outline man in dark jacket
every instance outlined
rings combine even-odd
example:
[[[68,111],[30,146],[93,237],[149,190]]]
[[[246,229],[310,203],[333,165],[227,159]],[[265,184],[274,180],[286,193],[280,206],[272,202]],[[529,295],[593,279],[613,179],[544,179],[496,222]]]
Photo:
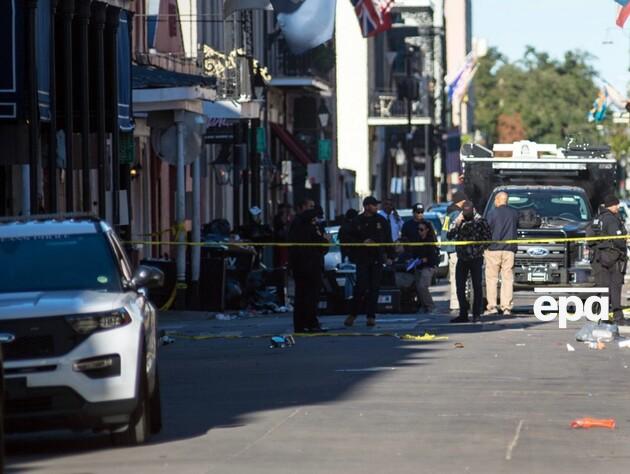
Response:
[[[447,214],[444,220],[441,236],[443,241],[448,240],[447,236],[447,232],[453,228],[456,219],[461,214],[464,203],[469,199],[463,191],[458,191],[453,194],[452,203],[447,210]],[[449,272],[450,294],[449,309],[453,312],[459,312],[459,303],[457,298],[456,283],[456,276],[457,254],[454,246],[443,246],[441,249],[448,253],[449,261]]]
[[[317,311],[322,283],[322,275],[324,268],[324,256],[327,251],[327,247],[319,245],[313,246],[296,246],[290,248],[289,263],[292,270],[295,282],[295,297],[293,317],[295,332],[319,332],[324,331],[317,318]],[[323,244],[329,242],[318,227],[317,218],[317,211],[312,208],[301,213],[299,221],[290,227],[289,242],[303,244]]]
[[[347,327],[352,326],[362,306],[366,305],[367,325],[371,327],[375,325],[376,317],[376,310],[384,263],[391,264],[394,253],[393,245],[381,246],[368,245],[360,247],[354,247],[353,252],[354,262],[356,266],[357,281],[354,293],[354,300],[351,314],[347,317],[344,323]],[[381,243],[392,244],[390,225],[385,218],[378,214],[378,207],[379,201],[370,196],[363,200],[364,212],[354,219],[349,233],[351,241],[355,243],[376,244]]]
[[[344,216],[344,220],[339,229],[338,237],[341,244],[350,243],[351,241],[352,222],[358,215],[358,211],[354,209],[349,209]],[[348,246],[341,246],[340,250],[342,258],[342,263],[348,259],[349,261],[354,263],[353,254],[353,248]]]
[[[626,325],[621,305],[621,294],[627,262],[627,249],[626,240],[622,238],[617,238],[597,242],[594,255],[593,270],[597,287],[604,287],[609,289],[609,300],[614,322],[619,325]],[[616,237],[626,235],[626,230],[619,214],[619,200],[612,194],[604,199],[604,206],[599,215],[602,236]]]
[[[457,257],[456,278],[457,295],[460,309],[458,317],[450,321],[454,323],[468,323],[468,314],[469,304],[466,297],[466,284],[469,273],[471,277],[474,295],[473,304],[473,322],[480,322],[483,303],[482,280],[483,255],[488,244],[469,244],[456,246]],[[472,202],[465,201],[462,212],[456,219],[452,228],[448,231],[447,236],[448,240],[463,241],[488,241],[491,237],[491,231],[485,219],[475,212]]]
[[[404,223],[401,233],[402,237],[411,242],[417,241],[419,237],[418,231],[420,224],[427,222],[424,218],[424,207],[422,203],[416,203],[412,208],[413,215],[411,219]],[[441,229],[434,229],[437,233]],[[430,223],[427,224],[431,225]]]
[[[498,315],[497,300],[497,291],[499,276],[501,274],[500,308],[504,316],[510,316],[513,306],[514,263],[517,247],[515,243],[510,244],[504,243],[491,243],[485,254],[485,274],[487,307],[485,315]],[[491,230],[493,241],[516,240],[518,236],[518,212],[508,206],[508,193],[500,192],[495,195],[494,203],[495,207],[488,213],[487,220]]]

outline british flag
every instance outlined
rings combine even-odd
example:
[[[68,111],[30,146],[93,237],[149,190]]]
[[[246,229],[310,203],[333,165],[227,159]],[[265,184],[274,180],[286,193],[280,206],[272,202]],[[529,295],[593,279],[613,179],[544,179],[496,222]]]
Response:
[[[391,13],[390,13],[395,0],[350,0],[354,7],[361,29],[363,37],[370,37],[378,34],[391,28],[392,24]]]

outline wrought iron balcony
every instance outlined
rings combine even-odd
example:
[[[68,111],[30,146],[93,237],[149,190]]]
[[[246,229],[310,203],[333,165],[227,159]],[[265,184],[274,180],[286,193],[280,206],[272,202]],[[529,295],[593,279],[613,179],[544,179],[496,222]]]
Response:
[[[407,117],[407,104],[405,100],[397,99],[397,90],[377,90],[370,93],[369,104],[369,117],[392,118]],[[416,101],[412,101],[412,109],[411,111],[412,117],[432,117],[432,109],[428,91],[424,89],[421,93],[420,99]]]
[[[295,55],[291,53],[283,39],[279,38],[272,42],[269,58],[270,62],[269,67],[272,77],[310,77],[322,80],[326,82],[331,82],[335,61],[334,49],[332,46],[324,45],[309,51],[301,55]]]

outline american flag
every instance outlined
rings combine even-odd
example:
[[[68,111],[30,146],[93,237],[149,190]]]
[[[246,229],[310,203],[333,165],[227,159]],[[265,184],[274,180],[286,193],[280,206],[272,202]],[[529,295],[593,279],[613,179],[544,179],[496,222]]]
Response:
[[[395,0],[350,0],[354,7],[361,29],[363,37],[369,37],[374,36],[391,28],[392,24],[391,14],[390,13]]]

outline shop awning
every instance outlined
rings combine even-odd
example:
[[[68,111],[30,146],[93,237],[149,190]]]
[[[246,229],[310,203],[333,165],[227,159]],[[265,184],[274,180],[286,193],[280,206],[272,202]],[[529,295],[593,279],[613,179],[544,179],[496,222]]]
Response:
[[[305,166],[314,163],[308,153],[298,141],[283,127],[277,124],[271,123],[270,125],[273,133],[279,138],[284,145],[297,160]]]

